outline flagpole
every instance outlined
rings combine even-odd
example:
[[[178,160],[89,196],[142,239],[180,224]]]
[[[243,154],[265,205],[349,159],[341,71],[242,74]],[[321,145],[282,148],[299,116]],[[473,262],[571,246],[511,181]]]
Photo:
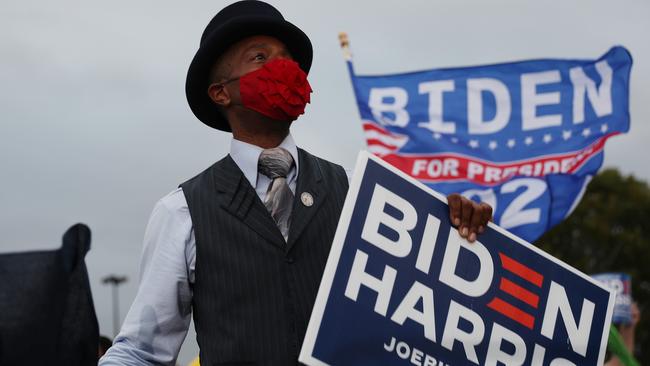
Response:
[[[339,38],[340,46],[343,52],[344,58],[347,62],[352,60],[352,54],[349,45],[349,40],[348,36],[346,32],[340,32],[339,34]]]
[[[353,78],[355,75],[352,62],[352,54],[349,40],[348,36],[346,32],[339,32],[339,38],[340,46],[343,52],[343,56],[346,61],[350,75]]]

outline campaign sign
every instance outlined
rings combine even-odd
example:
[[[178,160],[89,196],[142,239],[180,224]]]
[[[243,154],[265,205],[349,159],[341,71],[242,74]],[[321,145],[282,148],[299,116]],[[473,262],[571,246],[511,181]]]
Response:
[[[615,293],[582,273],[493,224],[472,244],[460,237],[458,231],[451,226],[446,198],[369,153],[361,153],[359,157],[325,270],[299,359],[307,365],[418,365],[428,366],[457,365],[602,365],[606,344],[614,303]]]
[[[630,324],[632,321],[632,312],[631,279],[629,275],[624,273],[603,273],[601,274],[592,275],[593,278],[616,291],[617,293],[612,321],[616,324]]]

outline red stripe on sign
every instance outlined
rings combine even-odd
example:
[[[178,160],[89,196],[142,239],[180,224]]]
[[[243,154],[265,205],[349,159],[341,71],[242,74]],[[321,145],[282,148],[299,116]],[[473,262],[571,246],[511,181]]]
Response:
[[[521,263],[511,258],[500,252],[499,254],[502,264],[503,268],[530,282],[539,287],[541,287],[544,277],[539,273],[535,271]]]
[[[508,303],[500,299],[495,297],[487,306],[492,309],[519,323],[528,328],[532,330],[534,325],[534,317],[531,315]]]
[[[522,301],[535,308],[538,308],[539,300],[539,296],[531,292],[520,286],[505,278],[501,278],[500,287],[501,290]]]

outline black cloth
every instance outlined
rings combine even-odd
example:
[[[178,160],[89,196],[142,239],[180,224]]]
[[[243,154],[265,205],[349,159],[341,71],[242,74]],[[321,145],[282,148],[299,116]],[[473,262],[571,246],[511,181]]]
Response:
[[[202,365],[295,365],[304,336],[349,184],[345,172],[341,167],[299,150],[299,173],[296,190],[296,198],[306,191],[313,196],[313,204],[307,207],[298,199],[294,200],[292,220],[287,243],[253,188],[229,155],[194,178],[181,185],[189,208],[196,240],[196,253],[195,282],[193,286],[193,312]]]
[[[97,364],[98,338],[98,325],[92,299],[84,258],[90,247],[90,230],[83,223],[72,226],[64,235],[62,248],[58,250],[4,254],[0,256],[0,366],[21,365],[39,365],[84,366]]]

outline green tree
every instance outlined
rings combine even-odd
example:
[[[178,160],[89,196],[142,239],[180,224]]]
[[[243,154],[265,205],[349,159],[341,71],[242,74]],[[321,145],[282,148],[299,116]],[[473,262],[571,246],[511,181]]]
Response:
[[[647,183],[630,176],[622,176],[616,169],[606,169],[596,176],[590,183],[583,198],[577,208],[565,221],[548,232],[536,242],[537,246],[588,274],[607,272],[619,272],[628,273],[632,279],[632,296],[639,306],[641,313],[641,317],[636,334],[636,357],[640,364],[650,365],[650,198],[650,188]]]

